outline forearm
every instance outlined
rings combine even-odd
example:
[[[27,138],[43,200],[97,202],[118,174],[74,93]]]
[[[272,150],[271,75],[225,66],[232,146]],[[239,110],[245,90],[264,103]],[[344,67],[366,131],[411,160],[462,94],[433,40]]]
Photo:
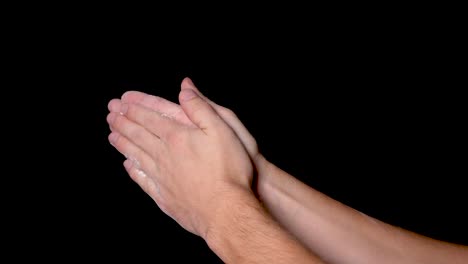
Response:
[[[230,198],[222,212],[217,212],[216,223],[207,234],[206,241],[210,248],[226,263],[323,263],[288,233],[281,228],[266,212],[261,206],[256,198],[252,195],[246,195],[241,193]]]
[[[378,220],[365,215],[317,191],[296,179],[273,165],[265,162],[269,165],[263,167],[259,174],[265,177],[260,177],[257,185],[259,197],[269,212],[279,223],[312,251],[326,261],[333,263],[442,263],[448,260],[452,263],[466,263],[468,259],[468,248],[434,240],[384,223]]]

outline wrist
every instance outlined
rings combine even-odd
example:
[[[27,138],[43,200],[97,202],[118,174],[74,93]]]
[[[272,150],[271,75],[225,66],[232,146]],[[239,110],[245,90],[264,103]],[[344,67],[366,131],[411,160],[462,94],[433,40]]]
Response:
[[[231,191],[220,199],[218,208],[213,214],[212,220],[206,231],[202,237],[212,249],[217,247],[217,246],[224,237],[229,236],[229,234],[241,228],[240,226],[241,222],[237,221],[241,215],[246,214],[253,209],[262,210],[260,203],[251,191],[239,188]]]

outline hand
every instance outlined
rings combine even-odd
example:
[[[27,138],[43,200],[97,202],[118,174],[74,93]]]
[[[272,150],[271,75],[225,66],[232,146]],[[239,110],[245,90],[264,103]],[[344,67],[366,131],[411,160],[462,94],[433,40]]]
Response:
[[[268,162],[259,151],[256,141],[232,110],[217,104],[207,98],[200,92],[189,78],[185,78],[182,82],[181,87],[182,90],[190,89],[194,91],[202,98],[211,105],[216,112],[231,128],[236,134],[248,152],[250,157],[253,162],[259,178],[265,179],[268,174],[268,170],[272,169]],[[196,127],[187,116],[180,105],[169,101],[163,98],[135,91],[129,91],[122,96],[121,100],[117,99],[111,100],[108,106],[109,111],[118,113],[122,103],[133,104],[137,104],[161,113],[166,116],[172,118],[172,119],[190,127]]]
[[[168,114],[155,111],[139,104],[127,103],[119,104],[120,109],[114,109],[116,100],[109,102],[109,108],[118,111],[111,111],[107,118],[113,132],[109,136],[109,140],[116,149],[127,157],[124,165],[132,179],[140,185],[153,199],[163,211],[177,221],[182,227],[195,234],[205,237],[211,225],[215,224],[217,211],[230,201],[228,197],[237,196],[239,192],[248,195],[252,195],[250,188],[252,180],[253,170],[249,155],[233,130],[223,120],[211,106],[191,89],[183,89],[178,98],[187,119],[181,122],[168,117]]]

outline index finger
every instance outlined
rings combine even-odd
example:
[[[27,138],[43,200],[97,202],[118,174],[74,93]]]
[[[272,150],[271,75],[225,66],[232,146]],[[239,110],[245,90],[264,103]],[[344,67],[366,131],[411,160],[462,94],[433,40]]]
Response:
[[[123,103],[121,106],[121,110],[122,114],[130,120],[142,126],[152,133],[156,135],[163,140],[167,139],[169,134],[173,133],[181,128],[181,124],[180,123],[165,116],[158,112],[140,105],[136,104],[129,104]]]
[[[194,125],[191,121],[186,115],[182,109],[179,105],[170,101],[160,97],[136,91],[128,91],[123,94],[121,98],[122,103],[133,104],[138,104],[154,111],[158,112],[179,122],[185,125],[194,126]]]

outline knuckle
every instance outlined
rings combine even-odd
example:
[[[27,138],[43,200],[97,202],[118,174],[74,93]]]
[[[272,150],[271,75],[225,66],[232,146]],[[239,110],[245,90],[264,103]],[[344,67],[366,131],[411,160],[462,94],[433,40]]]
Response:
[[[134,119],[134,118],[138,117],[137,107],[133,104],[127,104],[127,109],[125,115],[126,116],[130,118],[130,119]]]
[[[142,125],[142,126],[146,127],[150,126],[153,122],[152,123],[153,117],[154,116],[150,114],[141,106],[140,106],[132,104],[128,106],[127,115],[129,118],[138,124]]]
[[[116,117],[114,117],[114,121],[112,125],[114,127],[118,129],[118,130],[122,130],[125,126],[125,119],[124,117],[114,113],[112,114]]]

